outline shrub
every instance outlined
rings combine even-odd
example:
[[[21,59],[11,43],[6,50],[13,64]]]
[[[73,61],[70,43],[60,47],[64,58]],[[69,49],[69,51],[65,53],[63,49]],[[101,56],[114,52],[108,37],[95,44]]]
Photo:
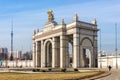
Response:
[[[40,69],[32,69],[33,72],[40,72]]]
[[[32,69],[33,72],[36,72],[36,69]]]
[[[51,71],[53,69],[49,68],[48,71]]]
[[[42,72],[46,72],[46,70],[41,70]]]
[[[40,72],[40,69],[36,69],[37,72]]]
[[[22,65],[19,67],[22,68]]]
[[[78,71],[78,69],[76,68],[74,68],[74,71]]]
[[[63,72],[66,72],[66,68],[63,68],[59,71]]]

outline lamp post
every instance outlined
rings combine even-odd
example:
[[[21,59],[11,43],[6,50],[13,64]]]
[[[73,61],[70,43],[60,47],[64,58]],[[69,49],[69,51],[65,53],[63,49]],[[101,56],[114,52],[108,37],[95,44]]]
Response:
[[[110,56],[108,52],[106,50],[107,58],[107,67],[110,66],[109,59],[110,57],[108,56]]]
[[[108,67],[108,56],[107,52],[103,52],[106,53],[107,62],[106,67]]]
[[[115,47],[116,59],[116,69],[118,69],[117,58],[117,23],[115,23]]]
[[[102,58],[101,60],[102,56],[101,45],[101,28],[100,30],[100,68],[102,68]]]

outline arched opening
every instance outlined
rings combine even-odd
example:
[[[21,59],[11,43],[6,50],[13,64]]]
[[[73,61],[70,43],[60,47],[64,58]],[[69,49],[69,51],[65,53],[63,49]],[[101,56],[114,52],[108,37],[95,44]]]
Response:
[[[66,67],[67,67],[71,68],[73,63],[73,54],[72,43],[69,42],[68,44],[68,48],[66,56]]]
[[[67,48],[66,61],[66,67],[72,68],[73,64],[73,35],[69,35],[68,37],[67,35],[67,47],[69,48]]]
[[[73,63],[73,49],[72,42],[69,42],[68,45],[68,57],[67,55],[68,59],[68,67],[71,68]]]
[[[49,40],[46,44],[45,49],[45,67],[52,67],[52,44]]]
[[[91,62],[91,56],[90,58],[91,54],[90,56],[90,50],[86,48],[83,48],[83,57],[84,67],[90,67],[90,62],[91,64],[90,60]]]
[[[93,52],[92,48],[93,50],[92,41],[88,38],[84,38],[81,42],[81,67],[91,67],[94,62],[95,61],[91,61],[94,60],[91,58],[95,58],[93,56]]]

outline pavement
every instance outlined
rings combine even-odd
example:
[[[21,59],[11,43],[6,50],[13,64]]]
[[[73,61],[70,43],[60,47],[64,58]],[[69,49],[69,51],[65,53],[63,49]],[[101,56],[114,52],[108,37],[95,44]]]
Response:
[[[94,80],[120,80],[120,69],[115,69],[110,71],[111,73],[111,75],[101,78],[97,79]]]

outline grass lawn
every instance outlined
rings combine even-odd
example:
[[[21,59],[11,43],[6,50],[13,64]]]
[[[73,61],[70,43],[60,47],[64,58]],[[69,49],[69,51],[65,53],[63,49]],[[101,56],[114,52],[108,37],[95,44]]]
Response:
[[[0,73],[0,80],[58,80],[69,79],[73,79],[80,78],[84,76],[94,75],[98,73],[101,73],[99,72],[95,71],[97,72],[83,72],[79,73],[81,72],[77,72],[67,73],[69,72],[63,73],[43,73],[33,74],[29,74],[15,73]]]

